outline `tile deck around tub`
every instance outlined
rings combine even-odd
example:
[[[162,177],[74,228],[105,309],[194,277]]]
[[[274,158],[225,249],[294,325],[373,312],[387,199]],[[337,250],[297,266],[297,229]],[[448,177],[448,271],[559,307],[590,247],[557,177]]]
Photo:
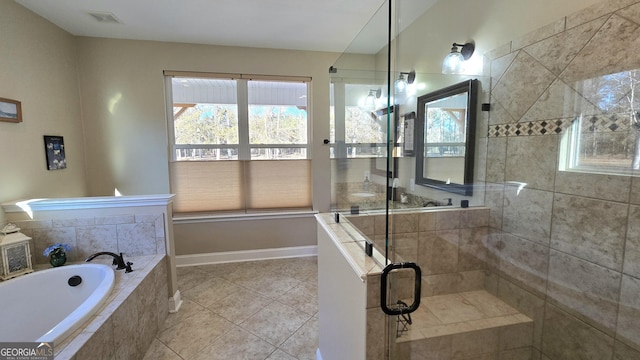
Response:
[[[412,321],[408,331],[404,333],[397,339],[398,351],[405,355],[413,351],[421,351],[426,347],[442,353],[436,357],[445,359],[486,354],[490,354],[508,351],[529,351],[532,342],[533,322],[530,318],[520,313],[515,309],[484,290],[479,290],[438,296],[422,297],[419,309],[411,315]]]

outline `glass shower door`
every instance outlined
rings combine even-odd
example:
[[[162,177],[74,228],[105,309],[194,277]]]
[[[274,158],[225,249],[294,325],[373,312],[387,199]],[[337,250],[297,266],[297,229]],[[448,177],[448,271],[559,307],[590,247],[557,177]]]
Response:
[[[397,237],[395,208],[400,201],[399,172],[400,157],[403,152],[401,139],[413,132],[404,134],[406,114],[402,112],[393,89],[393,81],[399,74],[391,71],[391,63],[392,15],[392,1],[385,1],[349,47],[329,69],[331,80],[331,137],[327,142],[330,147],[332,170],[332,210],[354,221],[375,218],[375,223],[369,234],[364,234],[370,247],[364,246],[363,251],[370,250],[376,253],[373,257],[383,270],[380,276],[382,285],[379,289],[379,310],[384,319],[384,339],[367,339],[368,346],[379,348],[385,359],[401,359],[402,355],[396,351],[397,338],[411,326],[411,313],[419,307],[421,275],[420,269],[395,241]]]

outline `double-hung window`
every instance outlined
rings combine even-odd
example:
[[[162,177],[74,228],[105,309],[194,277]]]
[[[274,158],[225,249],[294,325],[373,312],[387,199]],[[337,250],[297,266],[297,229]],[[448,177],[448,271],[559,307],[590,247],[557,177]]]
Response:
[[[345,96],[332,98],[332,115],[330,122],[331,158],[367,158],[386,157],[387,146],[386,134],[387,130],[386,117],[386,99],[381,98],[379,85],[346,84],[335,81],[332,85],[332,94],[337,92]]]
[[[171,107],[169,123],[169,137],[171,149],[170,178],[171,191],[177,195],[174,204],[174,212],[246,211],[272,209],[311,208],[311,175],[309,153],[309,143],[310,125],[307,112],[307,98],[309,78],[259,76],[239,74],[220,74],[173,72],[165,72],[168,102]]]

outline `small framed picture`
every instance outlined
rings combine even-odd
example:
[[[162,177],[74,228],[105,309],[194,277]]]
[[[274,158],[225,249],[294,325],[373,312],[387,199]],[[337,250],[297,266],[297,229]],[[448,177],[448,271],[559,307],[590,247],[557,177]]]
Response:
[[[4,98],[0,98],[0,121],[17,123],[22,122],[21,102],[19,101]]]
[[[62,136],[49,136],[45,135],[44,138],[45,150],[48,170],[54,170],[65,169],[67,166],[66,161],[64,144]]]

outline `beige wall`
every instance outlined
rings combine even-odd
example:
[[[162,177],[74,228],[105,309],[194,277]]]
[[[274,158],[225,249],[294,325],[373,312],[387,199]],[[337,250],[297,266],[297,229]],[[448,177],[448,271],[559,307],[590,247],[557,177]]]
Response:
[[[79,38],[78,43],[78,57],[80,65],[80,86],[82,90],[82,108],[86,130],[88,187],[90,195],[112,195],[116,187],[123,195],[170,193],[168,177],[168,149],[163,70],[168,70],[310,76],[312,80],[310,95],[312,102],[309,113],[312,124],[312,144],[313,202],[315,211],[328,211],[330,173],[327,147],[321,141],[329,136],[329,92],[328,69],[338,54],[328,53],[240,48],[169,43],[88,38]],[[285,220],[221,221],[202,223],[175,224],[176,253],[180,255],[315,245],[315,222],[296,218]]]
[[[83,139],[79,94],[77,84],[76,42],[74,37],[45,20],[11,1],[0,1],[0,97],[22,101],[23,123],[0,122],[0,149],[2,153],[0,184],[0,203],[23,198],[82,196],[86,194]],[[44,149],[43,135],[64,135],[68,169],[47,171]],[[0,225],[5,217],[0,213]]]
[[[316,245],[316,222],[313,216],[288,219],[284,218],[277,219],[244,220],[188,223],[174,223],[174,235],[176,239],[176,254],[183,255],[204,254],[208,253],[234,251],[242,251]]]
[[[310,118],[312,122],[314,189],[328,189],[329,177],[328,147],[322,146],[322,139],[328,137],[329,99],[328,68],[338,55],[329,53],[240,48],[171,43],[85,38],[79,38],[78,43],[78,57],[80,65],[80,86],[82,90],[82,109],[86,130],[88,183],[90,195],[112,195],[116,187],[122,194],[142,194],[165,193],[169,191],[168,174],[168,144],[166,132],[165,102],[163,70],[248,73],[272,75],[295,75],[312,77]],[[329,202],[325,192],[314,192],[314,208],[327,211]]]

